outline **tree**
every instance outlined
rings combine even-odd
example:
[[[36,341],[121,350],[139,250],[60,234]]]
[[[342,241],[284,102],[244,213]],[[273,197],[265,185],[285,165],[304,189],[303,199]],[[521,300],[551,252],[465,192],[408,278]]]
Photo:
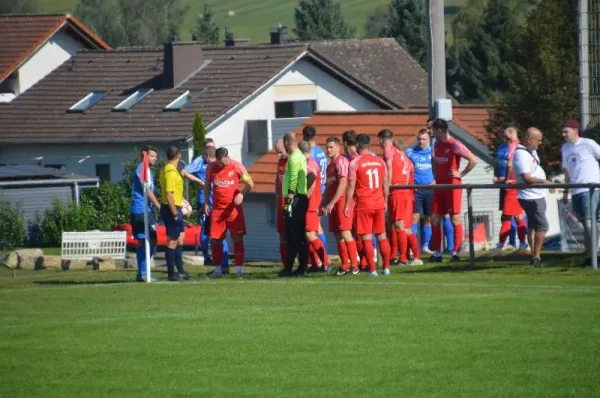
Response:
[[[426,12],[423,1],[417,0],[392,0],[388,6],[387,21],[386,26],[381,33],[379,37],[394,37],[401,46],[423,66],[427,60]]]
[[[516,48],[515,57],[515,68],[510,74],[508,86],[510,90],[495,99],[496,108],[489,129],[492,140],[497,138],[495,133],[510,125],[514,125],[524,132],[531,125],[537,127],[546,135],[540,150],[540,157],[546,166],[560,160],[560,148],[563,142],[561,135],[561,126],[565,119],[578,118],[578,60],[577,56],[578,36],[577,26],[578,8],[578,0],[542,0],[537,7],[530,10],[527,20],[536,22],[526,26]]]
[[[13,14],[30,13],[36,13],[38,8],[36,0],[0,0],[0,14]]]
[[[378,5],[373,13],[367,16],[367,19],[365,23],[365,38],[376,38],[380,37],[387,27],[388,15],[387,17],[388,8],[384,5]]]
[[[192,129],[192,133],[194,142],[194,158],[201,156],[204,149],[204,142],[206,137],[206,133],[202,118],[199,112],[195,111]]]
[[[354,37],[356,29],[349,24],[344,17],[340,3],[335,0],[300,0],[294,14],[296,26],[295,31],[299,41],[310,41],[340,39],[350,39]]]
[[[210,6],[204,3],[204,9],[202,14],[198,17],[195,28],[191,32],[192,36],[192,40],[199,42],[203,44],[219,44],[219,28],[214,19],[214,15]]]
[[[79,0],[75,9],[75,13],[85,24],[106,41],[114,47],[123,46],[135,46],[160,45],[171,40],[172,35],[179,30],[189,6],[185,4],[184,0]]]

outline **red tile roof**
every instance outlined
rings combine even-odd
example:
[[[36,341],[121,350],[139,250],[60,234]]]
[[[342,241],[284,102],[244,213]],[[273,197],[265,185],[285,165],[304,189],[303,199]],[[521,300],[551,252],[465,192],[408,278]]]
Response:
[[[294,131],[301,136],[302,128],[306,125],[313,125],[317,131],[317,144],[324,148],[326,139],[331,136],[340,136],[344,131],[352,129],[359,133],[365,133],[370,135],[372,144],[371,148],[376,154],[381,155],[381,150],[378,145],[377,134],[381,129],[388,128],[393,132],[395,138],[402,138],[407,146],[411,144],[416,140],[416,132],[425,126],[428,115],[423,111],[414,112],[400,111],[372,111],[368,112],[353,112],[349,113],[337,112],[319,112],[309,119]],[[272,149],[248,169],[256,185],[252,192],[259,193],[273,193],[276,171],[277,155]]]
[[[88,48],[111,50],[110,46],[87,28],[76,18],[68,14],[11,14],[7,15],[0,15],[0,82],[8,76],[57,31],[63,28],[70,29],[86,42]]]

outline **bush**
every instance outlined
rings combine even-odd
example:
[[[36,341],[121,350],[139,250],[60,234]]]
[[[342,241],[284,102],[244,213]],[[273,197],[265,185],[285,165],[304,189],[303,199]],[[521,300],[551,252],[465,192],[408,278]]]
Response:
[[[129,222],[129,216],[130,196],[126,191],[124,186],[120,184],[112,184],[104,181],[99,188],[92,188],[84,190],[82,193],[80,202],[81,206],[86,206],[91,207],[94,211],[88,225],[88,229],[98,229],[104,231],[110,231],[115,225]]]
[[[94,208],[88,205],[82,205],[78,208],[74,202],[66,205],[56,198],[53,201],[52,207],[45,210],[41,223],[42,243],[47,246],[59,246],[62,242],[62,232],[81,231],[87,231],[95,212]]]
[[[0,250],[9,250],[23,245],[26,237],[24,213],[19,205],[14,205],[10,202],[1,198],[0,199]]]

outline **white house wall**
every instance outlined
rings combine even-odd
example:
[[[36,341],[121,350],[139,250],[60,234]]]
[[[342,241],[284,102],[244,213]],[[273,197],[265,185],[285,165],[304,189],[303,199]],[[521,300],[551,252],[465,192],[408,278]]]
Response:
[[[260,154],[248,154],[245,139],[245,126],[246,120],[274,120],[279,128],[274,132],[279,136],[283,133],[281,119],[275,120],[275,101],[310,100],[317,100],[317,111],[340,111],[371,110],[380,109],[380,107],[346,85],[307,61],[301,60],[291,66],[276,80],[254,93],[234,112],[209,126],[207,136],[214,139],[217,145],[228,147],[231,158],[241,161],[244,165],[249,166],[255,162]],[[286,119],[283,123],[288,131],[293,130],[305,119],[298,119]],[[271,138],[271,148],[275,138],[275,133]]]
[[[57,32],[25,61],[18,70],[19,82],[19,89],[20,93],[24,92],[67,60],[79,50],[84,48],[84,43],[62,30]]]

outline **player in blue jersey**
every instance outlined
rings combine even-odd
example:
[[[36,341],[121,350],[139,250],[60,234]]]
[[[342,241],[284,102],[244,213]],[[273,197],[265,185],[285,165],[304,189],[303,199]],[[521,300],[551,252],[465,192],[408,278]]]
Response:
[[[195,159],[193,162],[186,166],[182,172],[182,176],[187,179],[196,183],[200,186],[197,195],[197,199],[198,225],[202,225],[201,240],[201,245],[203,253],[205,265],[211,265],[212,261],[209,255],[209,246],[210,240],[209,233],[210,217],[206,217],[203,213],[204,205],[204,183],[206,175],[206,171],[209,164],[215,160],[215,142],[208,137],[205,141],[205,150],[203,154]],[[228,248],[227,241],[223,240],[223,272],[227,274],[228,268]],[[212,207],[212,190],[209,199],[209,207]]]
[[[132,200],[130,208],[130,220],[133,235],[138,241],[138,245],[136,249],[137,271],[136,281],[141,282],[146,281],[146,263],[152,259],[146,259],[145,252],[145,240],[144,211],[144,200],[142,176],[143,170],[143,163],[140,161],[132,177]],[[150,240],[150,257],[154,254],[157,241],[156,236],[156,223],[152,214],[154,209],[160,209],[160,204],[154,194],[154,176],[150,170],[149,175],[150,184],[148,191],[148,217]],[[142,149],[142,155],[144,151],[147,153],[148,163],[150,167],[154,167],[157,162],[158,150],[155,148],[147,146]]]
[[[310,156],[317,162],[320,168],[321,172],[321,193],[325,192],[326,182],[326,171],[328,164],[328,159],[323,149],[317,145],[316,140],[316,129],[312,126],[305,126],[302,131],[303,133],[303,140],[308,142],[311,148],[311,152]],[[319,222],[318,236],[326,250],[327,245],[326,242],[326,236],[322,228],[322,224]],[[315,266],[319,266],[317,263]]]
[[[430,137],[426,129],[421,129],[417,134],[417,142],[416,146],[406,149],[405,154],[413,163],[414,167],[414,181],[415,185],[430,185],[435,184],[432,167],[432,148],[430,145]],[[422,252],[431,253],[428,247],[432,236],[431,216],[433,193],[433,189],[415,189],[415,205],[412,228],[415,235],[418,235],[419,222],[422,216],[423,235],[421,240]]]

